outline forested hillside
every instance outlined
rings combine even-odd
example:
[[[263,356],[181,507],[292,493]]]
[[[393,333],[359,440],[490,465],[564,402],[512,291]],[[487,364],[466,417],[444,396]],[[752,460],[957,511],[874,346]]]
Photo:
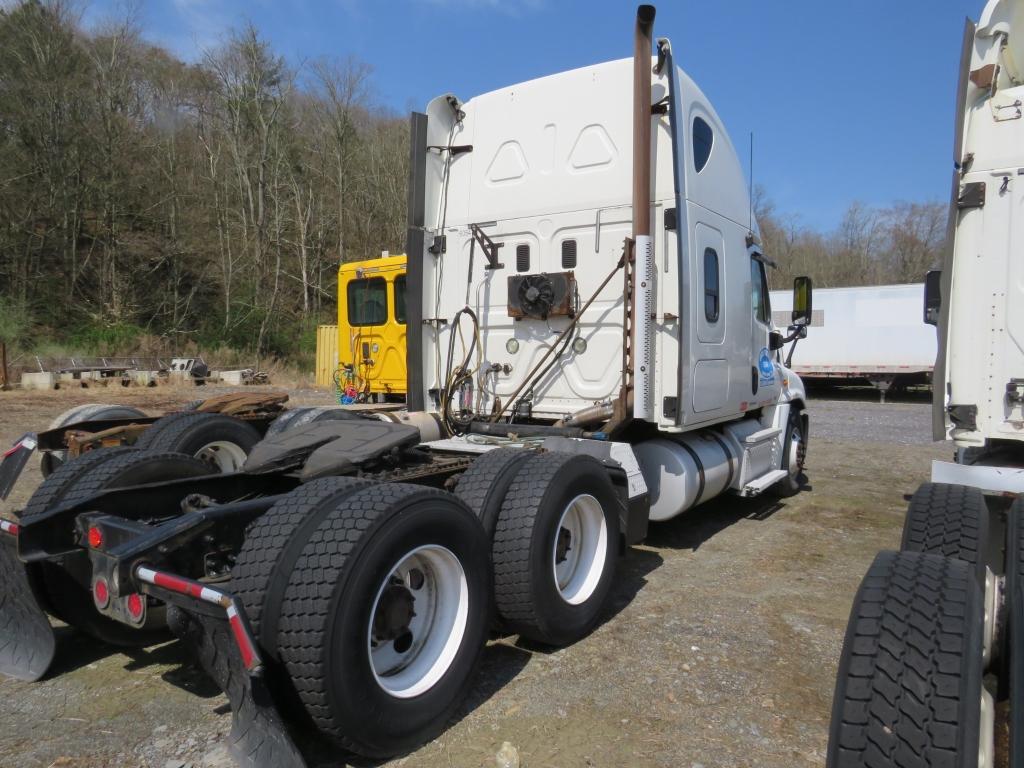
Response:
[[[242,25],[221,47],[188,64],[149,42],[131,17],[85,32],[70,3],[23,0],[0,9],[0,338],[19,351],[51,348],[128,353],[142,346],[166,354],[180,349],[229,347],[259,356],[309,354],[316,324],[333,317],[337,262],[403,249],[407,150],[407,117],[379,107],[369,64],[352,59],[314,60],[295,68],[277,55],[255,29]],[[793,274],[812,274],[820,286],[916,281],[933,262],[944,235],[945,207],[939,204],[900,204],[883,211],[852,204],[838,232],[821,234],[800,226],[798,216],[778,214],[760,190],[756,206],[767,247],[781,265],[772,282],[781,288]]]
[[[73,347],[131,346],[140,334],[161,337],[168,350],[192,340],[203,346],[223,345],[280,355],[293,353],[317,322],[333,315],[337,262],[401,249],[404,237],[407,117],[375,107],[368,64],[353,60],[313,61],[299,71],[287,65],[252,28],[244,28],[197,64],[187,64],[147,42],[130,20],[85,35],[66,4],[31,0],[0,10],[0,334],[23,346],[54,341]]]

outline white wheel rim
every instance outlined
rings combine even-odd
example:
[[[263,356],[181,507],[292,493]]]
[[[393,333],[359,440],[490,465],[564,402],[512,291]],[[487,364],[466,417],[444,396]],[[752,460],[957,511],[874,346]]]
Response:
[[[802,443],[802,437],[798,429],[793,429],[791,435],[789,447],[788,468],[790,476],[794,477],[798,475],[801,470],[800,451]]]
[[[228,441],[213,441],[200,448],[193,456],[215,466],[223,473],[235,472],[241,469],[247,457],[245,452],[238,444]]]
[[[431,689],[450,668],[461,646],[469,617],[469,592],[465,572],[458,558],[447,548],[437,545],[426,545],[409,552],[398,561],[381,584],[373,603],[367,635],[367,646],[371,668],[376,681],[385,692],[397,698],[413,698]],[[401,616],[397,622],[387,620],[388,615],[402,614],[411,608],[411,616]]]
[[[588,494],[580,494],[568,504],[559,522],[552,551],[552,566],[556,587],[562,599],[573,605],[581,604],[591,597],[597,588],[604,570],[607,556],[608,531],[602,506],[596,498]]]

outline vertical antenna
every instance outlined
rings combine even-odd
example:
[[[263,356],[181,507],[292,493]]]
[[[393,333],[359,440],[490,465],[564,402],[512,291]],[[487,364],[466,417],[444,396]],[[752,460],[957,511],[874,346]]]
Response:
[[[752,234],[753,204],[754,204],[753,197],[754,161],[754,136],[753,131],[750,132],[749,161],[749,220],[748,229]]]

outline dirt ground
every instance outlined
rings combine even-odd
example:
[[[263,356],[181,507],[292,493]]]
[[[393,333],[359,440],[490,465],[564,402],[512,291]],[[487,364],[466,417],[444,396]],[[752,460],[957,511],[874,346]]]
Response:
[[[623,557],[605,621],[589,638],[557,652],[541,651],[505,638],[490,643],[473,693],[456,722],[435,741],[389,766],[475,768],[496,766],[496,754],[506,740],[518,751],[522,768],[566,768],[602,766],[671,766],[675,768],[793,768],[823,765],[836,664],[853,593],[877,550],[897,546],[907,495],[928,476],[931,459],[950,457],[950,447],[930,442],[929,406],[922,400],[884,404],[869,395],[857,399],[818,399],[811,407],[812,430],[806,491],[783,503],[732,498],[713,501],[672,522],[652,526],[648,540]],[[231,724],[224,699],[175,642],[130,654],[114,653],[64,627],[59,630],[58,667],[47,679],[35,685],[0,679],[0,766],[37,767],[123,766],[221,768],[232,764],[218,743]],[[196,389],[117,390],[0,394],[0,445],[6,445],[76,403],[121,401],[154,412],[205,395]],[[35,460],[1,511],[21,506],[40,478]],[[329,403],[330,395],[307,390],[293,393],[294,403]]]

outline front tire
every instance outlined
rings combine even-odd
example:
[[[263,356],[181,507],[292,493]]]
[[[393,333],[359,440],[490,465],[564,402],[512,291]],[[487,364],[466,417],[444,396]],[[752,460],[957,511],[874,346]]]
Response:
[[[438,735],[465,697],[482,652],[490,622],[491,575],[488,540],[473,512],[450,494],[413,485],[387,484],[371,486],[344,497],[313,533],[296,562],[283,601],[278,640],[281,659],[313,723],[349,751],[379,760],[405,752]]]
[[[781,468],[787,471],[787,476],[773,487],[776,497],[787,498],[796,495],[801,489],[805,479],[804,470],[807,448],[806,421],[799,410],[794,408],[790,411],[783,443],[783,454]]]
[[[587,635],[598,622],[611,586],[618,551],[620,502],[605,467],[591,456],[549,452],[535,455],[522,464],[505,497],[494,535],[492,552],[495,570],[495,602],[499,613],[509,629],[535,641],[556,646],[568,645]]]

